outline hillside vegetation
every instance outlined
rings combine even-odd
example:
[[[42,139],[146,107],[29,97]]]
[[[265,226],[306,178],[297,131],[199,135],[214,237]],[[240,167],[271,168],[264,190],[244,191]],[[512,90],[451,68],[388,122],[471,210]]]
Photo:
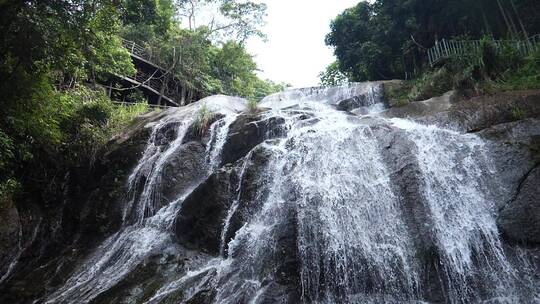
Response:
[[[44,189],[53,192],[60,191],[58,179],[63,178],[72,166],[91,167],[93,159],[110,137],[138,115],[149,110],[146,105],[122,106],[113,104],[98,84],[106,82],[113,74],[132,74],[135,70],[128,52],[122,45],[122,38],[136,41],[154,54],[157,63],[169,69],[169,73],[182,81],[184,86],[207,95],[223,93],[257,100],[269,94],[282,89],[283,85],[258,78],[256,65],[243,43],[251,36],[265,36],[259,29],[264,21],[266,5],[247,1],[100,0],[6,0],[0,2],[0,92],[1,99],[0,116],[0,201],[6,201],[14,194],[23,195],[33,189],[40,192]],[[207,24],[195,24],[205,6],[214,7],[217,20]],[[144,96],[135,90],[129,93],[129,99],[144,102]]]
[[[331,31],[326,37],[326,44],[332,47],[338,60],[321,73],[321,82],[329,86],[349,81],[362,81],[396,79],[412,79],[409,91],[402,94],[410,100],[418,100],[428,98],[451,89],[468,89],[477,92],[489,92],[495,90],[522,89],[540,88],[540,54],[537,52],[526,58],[519,56],[518,52],[512,45],[511,41],[524,40],[540,32],[540,2],[533,0],[511,0],[451,1],[417,0],[400,1],[379,0],[372,2],[361,2],[337,16],[331,23]],[[431,67],[428,62],[427,50],[442,39],[471,40],[481,40],[481,49],[464,56],[450,58]],[[492,40],[504,40],[509,41],[501,48],[495,49]]]

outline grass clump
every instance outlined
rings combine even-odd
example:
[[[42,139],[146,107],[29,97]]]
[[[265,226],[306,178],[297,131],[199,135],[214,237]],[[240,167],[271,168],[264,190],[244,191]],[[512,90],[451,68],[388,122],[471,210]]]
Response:
[[[201,136],[205,134],[208,130],[213,119],[214,119],[215,115],[212,111],[211,112],[206,104],[207,103],[203,103],[199,109],[197,113],[197,116],[194,123],[194,126],[197,131]]]
[[[514,120],[519,121],[517,120],[522,120],[525,116],[525,115],[524,111],[519,107],[520,106],[514,105],[511,110],[512,116]]]
[[[249,99],[247,105],[248,111],[251,113],[256,113],[258,110],[258,104],[256,100],[254,99]]]
[[[410,101],[416,101],[425,100],[435,96],[439,96],[450,90],[454,89],[453,88],[454,81],[451,73],[447,67],[442,67],[442,68],[424,73],[422,76],[414,80],[413,80],[410,91],[407,95],[407,99]]]
[[[514,69],[508,69],[502,74],[498,83],[498,87],[504,90],[536,89],[540,89],[540,49],[534,53],[530,56],[526,57],[521,65]]]

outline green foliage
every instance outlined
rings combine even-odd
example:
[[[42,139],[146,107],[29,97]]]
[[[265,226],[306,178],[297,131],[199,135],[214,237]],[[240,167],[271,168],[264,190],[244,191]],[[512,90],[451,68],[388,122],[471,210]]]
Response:
[[[249,97],[252,99],[256,101],[260,101],[261,100],[265,97],[274,93],[280,92],[291,86],[291,85],[284,83],[276,83],[270,80],[265,80],[257,79],[254,85],[254,95]]]
[[[201,136],[205,134],[210,126],[211,123],[215,116],[215,114],[209,110],[205,102],[200,107],[197,113],[197,116],[194,123],[194,126]]]
[[[326,43],[334,48],[334,52],[339,62],[339,70],[347,75],[351,81],[379,80],[384,79],[401,78],[406,72],[411,73],[423,70],[427,65],[427,56],[424,49],[433,46],[436,40],[466,35],[471,39],[479,39],[486,34],[497,39],[508,37],[522,37],[540,32],[540,1],[532,0],[524,0],[500,1],[500,6],[492,0],[465,1],[401,0],[397,1],[385,0],[359,2],[356,6],[345,10],[332,21],[330,33],[326,36]],[[524,29],[516,28],[515,24],[524,24]],[[484,62],[489,66],[492,62]]]
[[[113,104],[102,90],[96,90],[95,82],[101,82],[113,74],[131,74],[135,72],[128,51],[123,48],[120,35],[146,46],[158,63],[170,69],[169,77],[174,75],[185,83],[186,87],[206,94],[224,93],[254,98],[263,86],[255,73],[257,67],[241,42],[246,38],[260,33],[259,29],[264,15],[265,5],[242,1],[220,1],[221,13],[228,21],[222,29],[217,28],[217,24],[184,29],[175,20],[174,0],[2,0],[0,4],[0,89],[1,104],[0,111],[0,198],[8,197],[19,189],[23,191],[50,192],[47,197],[57,197],[51,185],[61,184],[54,179],[63,178],[72,168],[91,167],[96,156],[111,137],[131,123],[135,117],[149,110],[145,103],[132,106]],[[206,128],[213,114],[203,109],[199,116],[201,131]],[[128,99],[144,102],[144,98],[139,91],[128,92]],[[222,38],[228,35],[237,40],[219,44],[212,40],[219,34]],[[275,89],[273,85],[268,85],[270,92]]]
[[[340,71],[339,66],[339,62],[335,61],[326,67],[324,71],[319,74],[321,85],[328,86],[336,86],[341,85],[347,83],[349,78],[347,75]]]
[[[532,55],[524,59],[523,64],[518,67],[514,69],[510,69],[506,71],[501,75],[500,79],[497,84],[499,88],[507,90],[528,89],[540,89],[540,50]]]
[[[207,33],[207,37],[211,38],[215,41],[232,40],[243,43],[249,38],[253,36],[264,38],[264,34],[261,32],[260,28],[264,23],[267,8],[266,4],[258,1],[234,0],[177,0],[178,13],[182,18],[183,22],[187,23],[188,30],[204,29]],[[201,24],[195,23],[200,19],[211,19],[212,21],[207,24]],[[205,18],[199,18],[202,11]]]
[[[425,100],[435,96],[439,96],[448,91],[453,89],[453,75],[448,69],[443,67],[434,71],[425,73],[419,78],[413,80],[411,90],[408,95],[408,99],[414,101]]]
[[[125,34],[131,40],[141,42],[147,41],[156,37],[157,36],[166,36],[173,25],[174,9],[173,0],[123,0],[121,3],[121,15],[123,24],[126,28]]]
[[[281,89],[281,85],[259,79],[256,74],[257,66],[252,57],[246,50],[245,46],[232,40],[217,46],[210,41],[206,29],[189,30],[176,28],[165,38],[155,39],[148,42],[147,46],[150,53],[154,54],[157,62],[164,66],[170,66],[172,72],[187,88],[201,92],[205,95],[222,94],[258,99],[262,98],[264,93],[270,94]]]
[[[251,113],[256,113],[258,110],[258,104],[256,100],[252,99],[250,99],[247,104],[248,110]]]
[[[517,121],[517,120],[521,120],[525,117],[525,113],[524,112],[519,106],[515,105],[514,105],[511,110],[512,115],[513,119]]]
[[[137,116],[150,110],[146,104],[124,105],[119,105],[113,104],[103,92],[97,91],[93,91],[82,87],[75,90],[61,94],[60,98],[68,100],[73,105],[70,113],[66,113],[61,125],[63,134],[62,153],[69,156],[68,162],[72,162],[74,165],[83,163],[88,160],[93,161],[97,153],[115,133],[119,132],[124,128]]]
[[[19,182],[14,179],[8,179],[0,183],[0,210],[1,210],[6,207],[8,207],[13,194],[20,190],[20,186]]]
[[[257,75],[254,73],[257,67],[251,55],[247,53],[244,46],[233,41],[229,41],[223,44],[221,48],[217,49],[212,61],[214,68],[215,78],[220,79],[222,91],[224,94],[236,96],[249,97],[253,96],[255,92],[255,84],[257,80]]]
[[[411,91],[411,86],[412,86],[410,82],[404,82],[400,83],[386,83],[384,86],[384,95],[386,100],[388,100],[390,106],[397,106],[399,107],[407,105],[411,99],[409,95]]]
[[[540,88],[540,51],[527,58],[522,59],[517,50],[508,42],[503,42],[501,46],[497,48],[490,37],[484,37],[481,41],[481,48],[468,50],[468,56],[450,57],[440,68],[423,73],[419,78],[415,79],[409,96],[410,100],[421,100],[440,95],[445,92],[453,89],[462,90],[472,90],[478,92],[518,89],[529,89]]]

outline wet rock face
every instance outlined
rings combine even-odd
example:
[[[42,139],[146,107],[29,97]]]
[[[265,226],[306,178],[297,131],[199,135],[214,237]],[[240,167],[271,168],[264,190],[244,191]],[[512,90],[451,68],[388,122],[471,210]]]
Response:
[[[165,205],[176,199],[179,193],[183,193],[192,187],[197,186],[193,183],[205,176],[206,172],[203,170],[205,162],[205,146],[199,141],[191,141],[182,145],[177,154],[176,153],[172,156],[164,167],[162,182],[162,205]]]
[[[0,274],[4,274],[8,272],[11,263],[18,253],[19,247],[20,237],[19,233],[21,228],[19,217],[17,210],[12,204],[11,200],[0,202]],[[1,280],[2,275],[0,275]]]
[[[260,146],[255,148],[251,153],[233,164],[226,165],[211,175],[185,199],[176,219],[176,233],[179,243],[191,249],[197,249],[215,255],[220,254],[220,246],[225,246],[223,254],[227,255],[226,243],[233,238],[235,234],[259,209],[260,205],[267,193],[261,193],[262,184],[268,182],[262,173],[271,157],[270,153],[264,148]],[[229,225],[225,228],[226,217],[230,215]],[[228,213],[236,201],[234,212]]]
[[[505,236],[509,239],[516,242],[536,245],[540,244],[540,166],[537,166],[524,177],[519,186],[516,195],[499,213],[498,224]]]
[[[368,96],[366,95],[359,95],[361,96],[357,96],[347,99],[338,102],[336,106],[337,109],[343,111],[350,111],[357,108],[372,105],[369,103],[371,103]]]
[[[219,251],[221,239],[221,233],[227,212],[232,202],[234,196],[235,174],[233,167],[226,167],[213,174],[190,194],[184,201],[176,219],[176,228],[175,230],[179,243],[191,249],[195,249],[212,254],[217,255]]]
[[[289,171],[281,175],[270,174],[266,171],[281,156],[270,147],[286,134],[284,118],[263,113],[239,114],[228,130],[218,169],[210,174],[206,165],[210,135],[190,127],[178,148],[163,167],[160,189],[162,208],[183,195],[187,195],[175,212],[170,245],[149,255],[128,274],[94,299],[91,303],[146,303],[170,282],[179,283],[178,287],[155,303],[213,303],[225,298],[236,303],[249,302],[257,293],[257,303],[299,303],[310,298],[302,295],[303,272],[299,240],[305,237],[300,230],[299,213],[303,207],[298,207],[299,193],[294,177],[287,184]],[[508,99],[460,101],[442,99],[386,112],[387,117],[402,117],[413,116],[419,121],[454,127],[463,132],[475,132],[484,140],[486,153],[495,160],[492,174],[501,180],[500,187],[493,187],[493,199],[499,212],[497,223],[510,248],[516,242],[538,247],[540,242],[540,170],[534,148],[540,140],[540,120],[526,118],[540,115],[537,103],[540,93]],[[8,285],[0,286],[0,303],[29,303],[60,287],[80,263],[103,238],[122,229],[122,204],[117,204],[127,177],[141,156],[149,136],[148,130],[140,127],[118,139],[98,162],[91,181],[75,174],[71,177],[68,198],[59,220],[50,220],[45,224],[64,232],[67,240],[79,239],[78,243],[51,247],[47,240],[49,230],[38,230],[37,239],[46,240],[28,247],[22,256],[26,266],[16,269],[17,276]],[[390,192],[395,195],[399,211],[396,217],[404,219],[400,229],[412,232],[411,251],[421,270],[419,300],[440,303],[447,301],[442,266],[444,256],[434,232],[435,220],[426,203],[427,180],[419,154],[419,146],[406,131],[381,118],[361,118],[348,113],[346,119],[370,128],[380,163],[388,173]],[[0,271],[4,271],[18,241],[19,227],[27,236],[36,222],[36,218],[9,208],[0,212]],[[270,191],[281,191],[279,198],[286,202],[275,211],[277,220],[246,230],[254,219],[264,221],[258,217],[270,195]],[[364,292],[376,294],[379,282],[373,276],[375,269],[369,260],[362,260],[356,266],[366,272],[357,280],[365,280]],[[282,111],[299,115],[296,127],[314,126],[322,120],[317,115],[298,108],[287,108]],[[177,136],[178,123],[171,123],[160,130],[155,143],[165,150]],[[341,100],[337,105],[340,110],[347,111],[370,104],[364,95]],[[320,299],[332,288],[331,273],[322,271],[317,279],[321,282]],[[277,175],[287,180],[278,190],[269,186]],[[315,225],[312,231],[314,239],[326,232]],[[308,204],[321,205],[321,197],[313,196]],[[328,249],[322,244],[310,244],[318,247],[320,257]],[[314,208],[309,215],[315,217],[326,216]],[[347,154],[358,162],[367,155]],[[515,105],[522,107],[522,116],[516,117]],[[479,281],[469,284],[475,289],[483,289]],[[348,138],[340,149],[347,149],[352,139]],[[47,257],[36,257],[36,253],[47,251]],[[462,166],[460,158],[449,167]],[[37,207],[32,213],[44,217]],[[208,266],[209,262],[217,259],[220,263]],[[264,238],[258,238],[256,233],[267,233]],[[355,249],[358,256],[364,248]],[[355,244],[345,239],[344,245]],[[336,251],[336,259],[343,253]]]
[[[58,194],[54,201],[44,202],[42,197],[35,196],[16,201],[6,214],[10,220],[0,221],[9,225],[7,236],[0,231],[0,237],[6,237],[4,244],[10,248],[6,253],[10,255],[10,260],[1,263],[14,263],[13,249],[17,250],[19,258],[7,280],[0,285],[0,303],[29,303],[45,293],[45,290],[62,283],[73,269],[77,259],[104,238],[117,230],[121,223],[121,216],[122,207],[119,203],[127,177],[141,156],[150,132],[143,126],[157,117],[156,112],[137,121],[132,127],[112,140],[105,151],[101,151],[91,169],[85,168],[72,168],[63,181],[64,192]],[[6,273],[2,267],[8,264],[0,264],[0,276]],[[21,235],[13,233],[13,229],[20,229]]]
[[[285,122],[283,118],[277,117],[264,118],[261,114],[241,114],[230,127],[226,142],[222,152],[222,165],[235,162],[242,157],[246,155],[249,151],[262,142],[267,139],[278,137],[284,133],[282,126]]]
[[[531,118],[540,117],[540,92],[536,91],[516,91],[514,92],[503,92],[492,95],[488,95],[462,99],[458,99],[458,97],[448,93],[440,97],[435,97],[427,101],[413,102],[403,107],[391,108],[383,114],[387,117],[410,117],[420,122],[467,132],[477,132],[495,125]]]

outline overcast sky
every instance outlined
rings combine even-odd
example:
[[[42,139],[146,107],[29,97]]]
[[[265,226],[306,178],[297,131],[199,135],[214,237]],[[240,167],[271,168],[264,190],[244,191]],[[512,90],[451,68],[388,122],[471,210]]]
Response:
[[[331,20],[345,9],[355,5],[361,0],[261,0],[268,5],[267,25],[262,29],[268,38],[267,42],[252,39],[248,44],[248,51],[255,56],[255,60],[261,70],[260,76],[278,82],[287,82],[296,87],[318,86],[319,80],[318,75],[327,65],[335,60],[332,50],[325,45],[324,38],[329,31],[329,25]]]

